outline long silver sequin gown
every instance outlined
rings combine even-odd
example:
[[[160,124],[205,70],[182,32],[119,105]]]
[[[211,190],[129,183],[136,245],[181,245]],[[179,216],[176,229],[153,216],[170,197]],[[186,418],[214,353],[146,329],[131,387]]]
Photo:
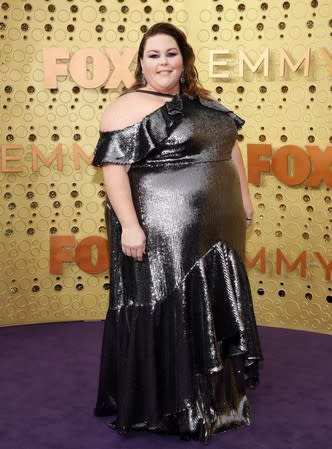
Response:
[[[110,248],[111,285],[110,304],[105,321],[98,396],[95,412],[97,416],[116,415],[117,429],[144,428],[179,434],[185,438],[207,440],[212,433],[250,423],[250,408],[245,389],[247,381],[256,381],[258,360],[262,358],[247,275],[242,262],[246,231],[246,225],[237,170],[231,158],[231,152],[243,120],[217,102],[180,94],[136,124],[111,132],[101,132],[92,164],[99,167],[106,163],[132,164],[128,174],[138,219],[147,237],[146,253],[143,262],[137,262],[121,252],[121,226],[109,203],[105,205]]]

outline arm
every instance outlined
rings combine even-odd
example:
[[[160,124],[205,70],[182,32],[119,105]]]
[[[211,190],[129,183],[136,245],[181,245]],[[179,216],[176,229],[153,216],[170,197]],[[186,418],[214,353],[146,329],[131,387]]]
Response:
[[[132,257],[136,260],[142,261],[145,250],[145,235],[138,221],[136,212],[133,203],[130,185],[128,175],[129,165],[104,164],[103,170],[106,192],[113,209],[122,227],[122,234],[121,238],[122,250],[126,255]]]
[[[241,189],[243,204],[246,215],[248,225],[251,224],[254,211],[253,212],[253,208],[250,197],[246,173],[240,149],[238,143],[235,144],[232,150],[232,159],[236,166],[239,175],[240,181]]]

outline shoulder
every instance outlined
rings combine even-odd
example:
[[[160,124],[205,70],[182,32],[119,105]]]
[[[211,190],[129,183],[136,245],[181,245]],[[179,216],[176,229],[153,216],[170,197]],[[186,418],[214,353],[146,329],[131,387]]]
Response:
[[[100,131],[112,131],[116,129],[120,129],[130,125],[134,123],[135,118],[133,116],[133,102],[129,95],[123,95],[114,100],[111,104],[106,107],[102,114],[100,122]]]
[[[140,122],[146,116],[158,108],[159,104],[154,102],[153,99],[147,98],[147,96],[137,92],[131,92],[117,98],[108,106],[107,106],[102,115],[100,122],[100,131],[112,131],[122,129]]]
[[[208,101],[217,101],[213,96],[209,95],[208,95],[204,97],[202,97],[202,98]]]
[[[207,96],[199,96],[199,99],[202,104],[219,104],[219,105],[221,104],[217,99],[210,95],[205,95]]]
[[[216,100],[211,97],[211,99],[204,98],[200,98],[200,103],[204,106],[215,110],[227,115],[230,119],[232,119],[237,129],[241,129],[245,122],[240,116],[239,116],[231,110],[224,106],[223,104]]]
[[[209,108],[217,110],[223,112],[228,113],[233,112],[230,110],[217,100],[211,96],[207,97],[207,96],[204,97],[199,97],[199,100],[202,105]]]

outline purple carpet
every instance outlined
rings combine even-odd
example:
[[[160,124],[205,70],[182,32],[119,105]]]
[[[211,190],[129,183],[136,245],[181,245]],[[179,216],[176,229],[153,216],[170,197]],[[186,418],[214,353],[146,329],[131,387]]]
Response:
[[[1,346],[0,397],[0,449],[147,449],[151,448],[166,449],[179,448],[188,449],[204,447],[203,443],[182,441],[176,436],[162,435],[145,432],[131,433],[127,436],[121,436],[107,426],[111,418],[97,418],[93,416],[96,395],[103,322],[75,322],[0,328]],[[249,391],[253,412],[253,424],[248,427],[216,435],[210,440],[208,448],[215,449],[318,449],[330,447],[332,436],[332,337],[325,335],[298,331],[260,327],[260,332],[265,358],[260,387],[256,390]]]

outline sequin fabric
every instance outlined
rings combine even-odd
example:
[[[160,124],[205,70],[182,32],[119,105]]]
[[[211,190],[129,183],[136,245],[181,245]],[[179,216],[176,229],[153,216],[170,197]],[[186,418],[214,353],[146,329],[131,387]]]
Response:
[[[92,164],[99,167],[105,163],[132,164],[128,173],[135,209],[148,240],[143,262],[137,262],[121,253],[121,225],[108,202],[105,211],[111,258],[111,284],[110,305],[105,321],[98,396],[95,412],[97,416],[116,415],[116,428],[121,429],[145,429],[178,434],[184,438],[208,441],[212,433],[250,424],[250,407],[246,393],[246,381],[256,383],[258,379],[258,361],[262,359],[248,279],[243,263],[246,227],[238,174],[230,155],[243,119],[216,102],[185,95],[178,95],[137,124],[111,132],[101,132]]]

